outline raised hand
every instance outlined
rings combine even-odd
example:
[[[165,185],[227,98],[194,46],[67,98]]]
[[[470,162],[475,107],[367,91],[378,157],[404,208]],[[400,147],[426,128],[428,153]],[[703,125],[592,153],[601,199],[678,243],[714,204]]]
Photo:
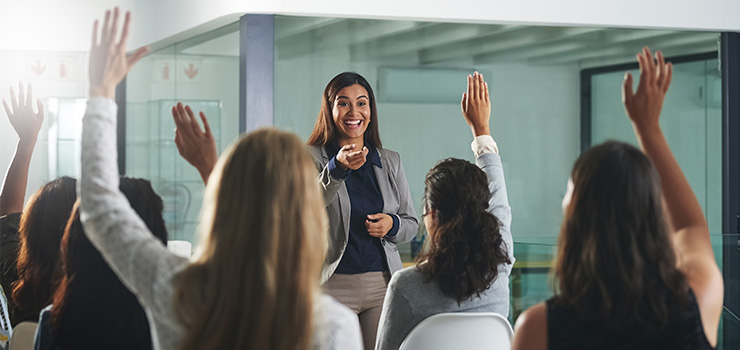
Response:
[[[102,28],[98,34],[98,21],[94,21],[92,44],[90,55],[89,73],[90,91],[91,97],[104,97],[113,99],[116,86],[126,75],[137,61],[143,57],[148,51],[148,47],[140,48],[128,58],[125,50],[128,37],[130,18],[130,12],[126,13],[120,40],[116,41],[117,32],[119,24],[119,9],[115,8],[113,14],[112,24],[110,20],[111,12],[107,10]],[[97,39],[100,33],[100,40]]]
[[[379,238],[383,237],[392,229],[393,225],[393,220],[391,216],[387,214],[381,213],[377,213],[379,214],[368,215],[365,224],[368,232],[371,236]]]
[[[475,72],[472,76],[468,74],[467,92],[463,93],[461,104],[463,116],[473,132],[474,136],[490,135],[489,120],[490,122],[491,106],[488,85],[484,80],[482,74]]]
[[[356,144],[350,144],[342,147],[336,156],[336,161],[341,168],[346,169],[356,170],[360,168],[365,163],[367,155],[369,151],[366,146],[360,150],[356,150]]]
[[[673,71],[671,63],[666,63],[661,52],[657,51],[654,58],[648,47],[644,47],[641,53],[637,53],[637,58],[640,69],[640,79],[638,84],[637,91],[633,93],[633,79],[631,73],[626,73],[623,85],[622,98],[626,113],[636,127],[649,127],[658,126],[659,116],[661,112],[664,99],[670,85]]]
[[[210,174],[215,166],[218,159],[218,155],[214,137],[209,126],[206,116],[202,111],[199,115],[204,125],[204,130],[201,130],[200,126],[194,115],[192,109],[188,106],[179,103],[172,108],[172,114],[176,125],[175,142],[181,156],[198,170],[204,183],[207,183]]]
[[[18,83],[18,95],[17,99],[14,89],[11,85],[10,90],[10,105],[7,100],[3,99],[3,106],[10,122],[21,142],[27,142],[32,145],[35,144],[36,140],[44,119],[44,107],[41,101],[37,99],[36,102],[38,112],[33,112],[33,92],[30,82],[27,87],[27,92],[25,92],[22,82]]]
[[[7,100],[3,99],[3,105],[9,120],[19,139],[14,155],[5,177],[0,195],[0,216],[22,211],[27,182],[30,163],[37,138],[44,119],[44,107],[40,100],[36,101],[38,112],[33,112],[33,97],[32,88],[29,83],[25,95],[23,84],[19,82],[17,98],[12,85],[10,89],[10,105]]]

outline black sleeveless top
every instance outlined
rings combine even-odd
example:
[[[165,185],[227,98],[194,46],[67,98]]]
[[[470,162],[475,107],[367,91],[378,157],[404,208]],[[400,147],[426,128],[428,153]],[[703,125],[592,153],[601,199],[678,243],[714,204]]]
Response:
[[[681,312],[672,316],[667,327],[662,330],[647,331],[633,330],[616,333],[606,328],[603,323],[585,321],[580,319],[574,310],[557,304],[551,298],[546,303],[547,310],[548,350],[570,349],[602,349],[606,350],[629,349],[670,349],[674,350],[687,349],[696,350],[713,349],[705,335],[694,292],[690,290],[688,302]]]

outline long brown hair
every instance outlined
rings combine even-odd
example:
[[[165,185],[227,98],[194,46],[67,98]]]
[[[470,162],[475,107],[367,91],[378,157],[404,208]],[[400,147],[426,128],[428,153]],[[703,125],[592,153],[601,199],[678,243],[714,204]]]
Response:
[[[61,254],[62,278],[54,295],[51,322],[55,342],[58,349],[152,349],[152,344],[150,326],[145,312],[134,294],[125,287],[85,235],[80,219],[79,204],[78,200],[68,223],[61,244]],[[147,180],[122,177],[120,183],[120,190],[127,198],[131,206],[156,238],[166,246],[167,233],[162,215],[163,205],[162,199],[156,194]]]
[[[611,141],[594,147],[583,153],[575,163],[571,176],[574,186],[571,203],[567,206],[559,238],[559,249],[554,273],[556,289],[555,301],[574,309],[584,320],[601,320],[614,330],[623,330],[632,327],[647,329],[661,328],[667,325],[672,312],[687,301],[688,289],[684,276],[676,267],[676,259],[662,209],[660,179],[652,163],[640,150],[626,143]]]
[[[346,87],[358,84],[362,86],[368,92],[369,104],[371,113],[370,117],[370,121],[364,135],[365,142],[369,142],[376,147],[381,148],[382,144],[379,137],[377,111],[376,102],[373,90],[369,83],[364,77],[357,73],[351,72],[343,72],[334,77],[327,85],[323,94],[321,108],[313,130],[306,143],[311,146],[324,146],[329,142],[338,138],[338,131],[333,119],[333,105],[340,90]]]
[[[500,222],[495,216],[487,211],[491,193],[488,187],[487,175],[475,165],[462,159],[448,158],[435,165],[426,176],[424,199],[425,213],[433,209],[436,214],[436,229],[427,250],[421,253],[417,258],[419,270],[429,282],[433,280],[438,283],[442,292],[449,297],[456,299],[459,303],[466,299],[478,296],[489,288],[497,277],[499,265],[510,262],[500,231]]]
[[[75,190],[76,180],[69,177],[61,177],[46,184],[32,195],[25,207],[20,220],[18,258],[17,266],[19,279],[13,285],[12,297],[16,306],[15,315],[33,315],[33,317],[15,320],[19,322],[27,320],[36,321],[41,310],[51,303],[52,295],[58,284],[60,275],[59,264],[59,250],[63,233],[76,199],[76,194]]]
[[[220,159],[208,183],[199,232],[201,239],[192,264],[177,277],[175,300],[179,317],[187,331],[180,349],[304,349],[309,347],[313,333],[313,306],[326,247],[327,220],[311,157],[295,135],[272,129],[262,129],[243,137],[230,147]]]

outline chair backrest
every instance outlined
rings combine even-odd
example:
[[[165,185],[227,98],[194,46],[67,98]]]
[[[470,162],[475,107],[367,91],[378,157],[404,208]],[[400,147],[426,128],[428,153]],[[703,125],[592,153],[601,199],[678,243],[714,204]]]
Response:
[[[510,350],[513,331],[507,319],[498,313],[443,313],[429,317],[417,325],[408,335],[400,346],[400,350],[445,350],[458,349],[475,350],[479,349],[496,350],[503,349]]]
[[[9,350],[34,350],[34,345],[35,335],[38,324],[34,322],[25,321],[18,324],[13,330],[13,334],[10,339],[10,343]]]

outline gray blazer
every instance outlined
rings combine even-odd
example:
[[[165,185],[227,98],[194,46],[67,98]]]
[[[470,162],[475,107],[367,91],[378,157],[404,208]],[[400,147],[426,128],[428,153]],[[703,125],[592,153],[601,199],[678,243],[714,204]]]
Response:
[[[377,148],[383,168],[373,167],[378,184],[384,202],[383,213],[397,216],[399,220],[399,230],[395,237],[385,237],[381,239],[381,243],[384,248],[386,258],[391,274],[403,268],[400,256],[398,252],[397,244],[410,241],[417,233],[418,223],[409,188],[401,161],[398,153],[387,149]],[[328,249],[321,277],[322,284],[332,276],[342,257],[348,241],[350,218],[350,199],[344,181],[336,179],[331,176],[327,165],[330,159],[324,147],[312,146],[308,148],[319,172],[318,179],[323,190],[325,204],[329,220],[329,240]]]

